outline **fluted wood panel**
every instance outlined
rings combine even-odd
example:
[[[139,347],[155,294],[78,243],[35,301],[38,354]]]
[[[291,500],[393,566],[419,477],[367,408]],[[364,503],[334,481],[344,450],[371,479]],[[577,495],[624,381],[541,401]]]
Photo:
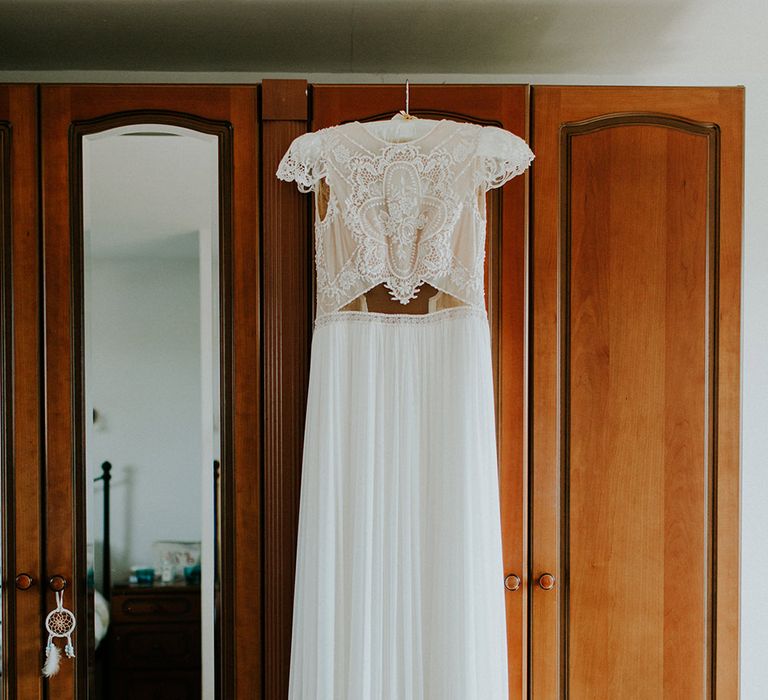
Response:
[[[264,623],[266,632],[264,662],[264,698],[287,698],[298,519],[306,397],[309,371],[312,313],[311,276],[312,236],[309,211],[312,199],[299,193],[294,182],[286,183],[276,178],[275,173],[279,162],[293,139],[307,130],[307,107],[306,80],[265,80],[263,84],[262,159],[263,242],[261,263],[263,284],[263,375],[264,437],[263,508],[264,535],[263,556]]]

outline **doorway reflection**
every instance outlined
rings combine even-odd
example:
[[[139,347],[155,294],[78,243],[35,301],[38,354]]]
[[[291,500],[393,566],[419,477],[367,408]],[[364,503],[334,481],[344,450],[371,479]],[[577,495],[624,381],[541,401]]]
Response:
[[[89,697],[112,700],[143,697],[214,698],[214,598],[215,524],[214,465],[220,458],[218,137],[175,126],[143,123],[83,136],[84,298],[84,353],[89,599],[91,603],[88,629],[90,658]]]

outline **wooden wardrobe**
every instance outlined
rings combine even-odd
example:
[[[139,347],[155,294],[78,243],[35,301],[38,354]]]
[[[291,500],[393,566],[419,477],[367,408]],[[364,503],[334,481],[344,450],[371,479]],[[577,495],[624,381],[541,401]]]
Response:
[[[3,460],[2,467],[3,645],[2,700],[93,698],[93,646],[86,632],[92,611],[88,597],[89,579],[87,559],[84,372],[84,311],[83,136],[143,124],[181,128],[215,137],[218,214],[220,241],[220,354],[222,462],[218,480],[217,563],[221,582],[216,599],[217,694],[219,698],[253,698],[261,695],[261,529],[253,524],[259,520],[261,472],[258,91],[258,86],[80,85],[1,85],[0,90],[0,164],[2,237]],[[45,616],[54,606],[54,591],[64,587],[64,605],[75,613],[79,623],[74,633],[75,659],[63,659],[59,673],[45,682],[40,675],[46,641]],[[150,647],[156,658],[186,642],[188,638],[164,624],[155,628]],[[191,700],[188,680],[165,679],[161,696]],[[146,696],[147,684],[137,671],[120,679],[130,697]],[[149,620],[184,603],[153,600],[142,612]]]
[[[489,193],[486,291],[493,340],[501,487],[511,700],[738,698],[740,277],[743,158],[743,88],[586,87],[464,84],[410,86],[410,112],[420,117],[453,119],[500,126],[527,138],[537,157],[528,173]],[[352,120],[386,119],[405,107],[403,85],[306,85],[300,81],[269,80],[263,83],[265,352],[265,494],[265,561],[265,698],[285,698],[287,690],[295,533],[300,478],[301,435],[311,321],[311,201],[272,177],[279,158],[297,134]]]
[[[744,113],[744,90],[739,87],[602,87],[477,84],[410,85],[410,111],[418,116],[501,126],[527,139],[537,157],[529,171],[488,194],[486,295],[492,330],[505,572],[510,700],[571,698],[589,700],[736,700],[739,695],[739,510],[740,310]],[[3,238],[1,294],[3,700],[86,699],[88,649],[51,681],[41,680],[44,616],[54,600],[48,581],[57,574],[68,581],[67,600],[79,616],[86,615],[83,522],[80,290],[78,137],[110,126],[143,122],[186,125],[220,138],[222,230],[226,231],[222,291],[226,452],[222,469],[223,592],[218,669],[220,699],[287,698],[294,569],[305,407],[313,313],[313,199],[274,177],[278,162],[296,135],[337,123],[388,118],[406,106],[404,85],[307,84],[304,80],[265,80],[259,85],[0,85],[0,234]]]

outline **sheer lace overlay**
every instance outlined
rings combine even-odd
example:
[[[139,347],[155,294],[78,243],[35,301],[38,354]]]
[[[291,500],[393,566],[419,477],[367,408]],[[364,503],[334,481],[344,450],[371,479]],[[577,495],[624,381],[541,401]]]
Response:
[[[503,184],[526,169],[535,157],[523,139],[504,129],[442,119],[418,138],[398,143],[382,140],[356,121],[297,136],[281,160],[275,175],[286,181],[295,181],[300,192],[315,192],[315,228],[318,317],[336,312],[377,285],[384,284],[393,300],[406,304],[416,297],[424,282],[470,306],[483,307],[486,214],[484,193]]]

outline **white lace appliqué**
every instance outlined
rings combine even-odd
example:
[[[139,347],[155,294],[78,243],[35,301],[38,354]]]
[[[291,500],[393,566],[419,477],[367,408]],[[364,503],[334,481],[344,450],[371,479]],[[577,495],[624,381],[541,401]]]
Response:
[[[485,213],[478,208],[478,193],[499,186],[526,169],[534,157],[524,140],[501,128],[442,120],[444,124],[428,133],[428,137],[402,143],[385,143],[351,124],[330,127],[298,136],[282,159],[276,174],[280,179],[295,180],[301,192],[315,191],[323,177],[329,189],[327,211],[322,219],[316,209],[315,226],[318,316],[336,312],[356,297],[383,283],[392,298],[404,304],[415,298],[424,282],[474,307],[484,308]]]
[[[416,146],[387,146],[380,155],[361,154],[349,159],[352,187],[343,207],[343,216],[359,246],[357,272],[371,282],[381,279],[393,298],[403,304],[414,298],[425,280],[445,275],[449,271],[451,263],[450,235],[459,216],[462,204],[449,187],[452,159],[446,151],[437,148],[423,154]]]

